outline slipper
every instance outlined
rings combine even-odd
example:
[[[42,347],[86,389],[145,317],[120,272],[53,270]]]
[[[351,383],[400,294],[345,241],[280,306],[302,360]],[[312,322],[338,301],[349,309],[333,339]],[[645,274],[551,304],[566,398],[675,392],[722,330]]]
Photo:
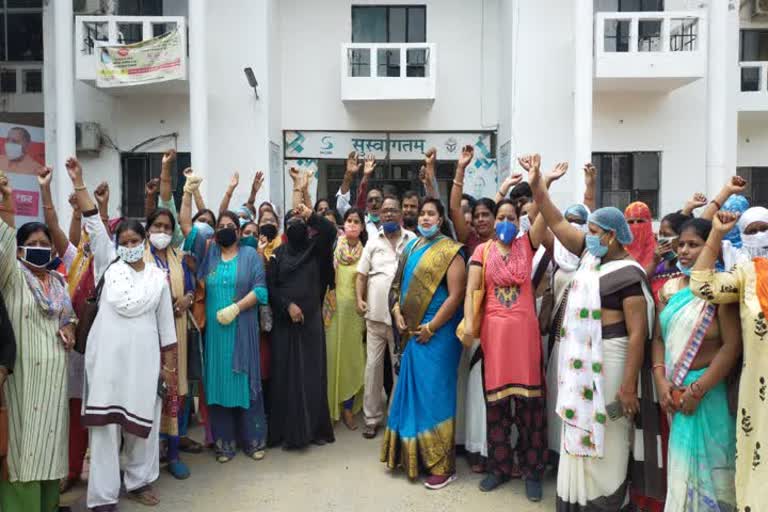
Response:
[[[133,491],[128,491],[127,496],[130,500],[135,501],[143,505],[148,506],[154,506],[159,505],[160,501],[152,492],[151,486],[147,485]]]
[[[197,454],[202,453],[204,449],[203,444],[199,443],[188,437],[181,437],[179,440],[179,450],[186,453]]]

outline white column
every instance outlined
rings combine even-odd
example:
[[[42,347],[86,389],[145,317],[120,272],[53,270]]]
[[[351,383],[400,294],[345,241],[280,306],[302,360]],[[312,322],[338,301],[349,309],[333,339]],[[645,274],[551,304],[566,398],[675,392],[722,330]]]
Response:
[[[196,174],[205,177],[210,176],[208,166],[208,98],[207,65],[206,8],[206,0],[189,0],[189,45],[190,49],[189,64],[189,73],[190,129],[192,167]],[[204,192],[207,187],[205,180],[202,187]]]
[[[62,207],[68,204],[68,197],[72,187],[64,167],[65,160],[71,156],[75,156],[75,108],[74,85],[74,42],[73,33],[74,21],[72,0],[58,0],[49,4],[53,10],[53,23],[54,35],[53,48],[45,48],[46,52],[53,50],[53,58],[55,62],[55,99],[56,103],[55,124],[55,161],[49,163],[55,167],[53,190],[54,201],[60,213],[60,220],[63,226],[69,226],[69,209]]]
[[[592,151],[593,82],[593,35],[594,29],[593,0],[573,0],[574,32],[574,47],[573,70],[574,85],[573,152],[571,164],[571,173],[576,175],[586,162],[591,161]],[[579,203],[583,202],[584,186],[583,179],[579,179],[574,182],[573,201]]]
[[[707,80],[707,140],[706,173],[707,192],[710,198],[715,195],[730,176],[736,173],[736,158],[738,122],[735,101],[739,74],[738,67],[738,44],[739,30],[738,7],[736,0],[709,0],[709,11],[708,71]]]

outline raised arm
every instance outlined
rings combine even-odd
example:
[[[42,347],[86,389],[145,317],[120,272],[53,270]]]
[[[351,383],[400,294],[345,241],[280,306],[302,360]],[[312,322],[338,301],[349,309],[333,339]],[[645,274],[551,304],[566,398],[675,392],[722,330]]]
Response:
[[[15,228],[15,219],[16,207],[15,200],[11,184],[7,176],[0,169],[0,193],[2,196],[2,202],[0,205],[0,219],[11,228]]]
[[[519,164],[529,173],[529,183],[531,187],[534,199],[538,206],[540,212],[549,228],[567,250],[574,254],[580,255],[584,251],[585,241],[585,233],[570,225],[552,201],[540,171],[540,155],[522,157]]]
[[[720,211],[714,216],[712,229],[706,242],[695,263],[691,274],[690,285],[692,291],[696,296],[717,304],[724,304],[738,302],[740,298],[740,293],[742,282],[738,273],[738,266],[734,270],[727,272],[715,272],[714,267],[721,248],[723,237],[737,224],[739,216],[731,212]]]
[[[337,235],[337,228],[333,223],[324,217],[315,213],[308,207],[304,205],[299,214],[304,218],[308,225],[318,231],[315,237],[316,243],[316,249],[320,251],[331,251]]]
[[[424,165],[420,171],[420,175],[425,191],[425,196],[431,198],[440,199],[438,191],[436,187],[436,155],[437,151],[436,148],[429,148],[425,154]]]
[[[693,216],[694,210],[707,205],[707,199],[705,195],[701,193],[697,192],[688,200],[681,211],[682,214],[688,216]]]
[[[256,218],[257,213],[255,205],[257,195],[263,184],[264,178],[264,171],[256,171],[252,184],[250,193],[248,199],[246,203],[246,207],[250,210],[255,218]]]
[[[69,203],[73,211],[70,223],[69,232],[69,237],[70,243],[76,247],[78,247],[80,243],[82,230],[82,213],[78,205],[76,196],[73,192],[69,197]]]
[[[470,226],[467,225],[464,215],[461,209],[461,202],[464,188],[464,180],[466,168],[472,160],[474,149],[471,145],[467,145],[462,148],[462,152],[458,160],[450,196],[449,201],[450,217],[456,231],[457,239],[460,243],[466,243],[470,233]]]
[[[569,166],[568,162],[561,162],[556,164],[554,168],[544,175],[544,179],[547,190],[551,187],[552,184],[566,174]],[[534,201],[527,214],[531,218],[537,218],[539,210],[538,204]]]
[[[731,195],[738,194],[743,194],[747,184],[746,180],[739,176],[733,176],[723,187],[713,200],[709,203],[699,217],[708,220],[713,220],[716,214],[722,207]]]
[[[233,194],[235,190],[239,184],[239,172],[235,172],[232,176],[226,190],[224,195],[220,203],[219,210],[219,215],[223,212],[229,210],[230,202]]]
[[[187,168],[184,172],[186,179],[183,191],[181,208],[179,214],[179,222],[182,232],[185,237],[188,236],[192,229],[192,196],[199,193],[199,186],[202,181],[200,177],[194,175],[191,168]]]
[[[495,196],[494,201],[497,203],[506,198],[513,187],[522,181],[523,177],[522,173],[519,173],[512,170],[507,178],[505,178]]]
[[[172,170],[177,157],[176,152],[173,148],[164,153],[161,163],[160,186],[159,185],[160,199],[163,201],[167,202],[171,200],[172,196]]]
[[[346,212],[351,208],[350,195],[351,186],[355,176],[363,166],[359,162],[357,153],[354,151],[348,155],[344,177],[341,185],[336,195],[336,209],[340,216],[344,216]]]
[[[158,201],[158,191],[160,187],[160,180],[157,178],[151,178],[145,186],[145,218],[147,218],[157,209]]]
[[[109,219],[108,215],[109,207],[110,190],[107,182],[101,182],[94,191],[94,196],[99,212],[100,218],[107,232],[109,233]]]
[[[585,186],[585,190],[583,199],[584,205],[588,208],[590,212],[595,210],[597,208],[596,195],[597,175],[597,171],[592,163],[587,163],[584,168]]]
[[[62,258],[69,247],[70,242],[67,236],[61,228],[59,224],[58,217],[53,203],[50,185],[51,183],[53,170],[49,165],[38,169],[37,178],[41,193],[41,199],[43,210],[45,223],[50,230],[56,252]]]

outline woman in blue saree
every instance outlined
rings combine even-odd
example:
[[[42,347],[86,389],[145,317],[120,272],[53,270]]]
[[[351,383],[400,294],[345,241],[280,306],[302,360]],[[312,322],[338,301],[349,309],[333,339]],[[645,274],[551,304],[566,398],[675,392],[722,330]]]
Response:
[[[725,379],[733,368],[741,352],[741,332],[738,311],[734,305],[715,306],[704,299],[695,297],[689,284],[690,271],[709,234],[711,223],[703,219],[693,219],[682,225],[678,247],[678,266],[683,276],[669,280],[659,292],[660,311],[656,335],[653,344],[653,371],[661,404],[665,411],[672,416],[668,454],[668,481],[665,512],[707,511],[728,512],[735,510],[735,458],[736,452],[735,419],[729,409]]]
[[[460,244],[440,233],[445,217],[444,209],[439,200],[428,198],[421,205],[418,223],[420,238],[411,242],[404,250],[391,292],[395,324],[400,333],[397,351],[400,355],[399,375],[392,400],[380,459],[391,469],[401,466],[411,480],[417,478],[420,466],[430,474],[424,482],[428,489],[440,489],[455,480],[455,461],[454,442],[457,388],[457,373],[462,347],[454,332],[461,318],[461,306],[465,290],[466,272]]]

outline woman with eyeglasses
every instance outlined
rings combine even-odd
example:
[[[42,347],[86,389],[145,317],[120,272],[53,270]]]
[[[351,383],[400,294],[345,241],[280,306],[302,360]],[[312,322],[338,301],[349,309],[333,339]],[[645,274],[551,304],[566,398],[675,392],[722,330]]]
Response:
[[[0,292],[6,304],[10,322],[4,321],[5,328],[15,332],[17,348],[15,365],[9,375],[11,361],[4,360],[0,373],[5,384],[4,389],[0,388],[0,398],[4,391],[8,414],[9,431],[7,460],[8,478],[0,481],[0,510],[12,512],[48,512],[57,509],[59,497],[59,480],[67,475],[67,430],[68,414],[67,391],[67,351],[73,347],[76,321],[64,280],[60,275],[47,269],[52,259],[53,240],[49,229],[42,223],[32,222],[15,229],[15,201],[9,179],[0,171]]]

